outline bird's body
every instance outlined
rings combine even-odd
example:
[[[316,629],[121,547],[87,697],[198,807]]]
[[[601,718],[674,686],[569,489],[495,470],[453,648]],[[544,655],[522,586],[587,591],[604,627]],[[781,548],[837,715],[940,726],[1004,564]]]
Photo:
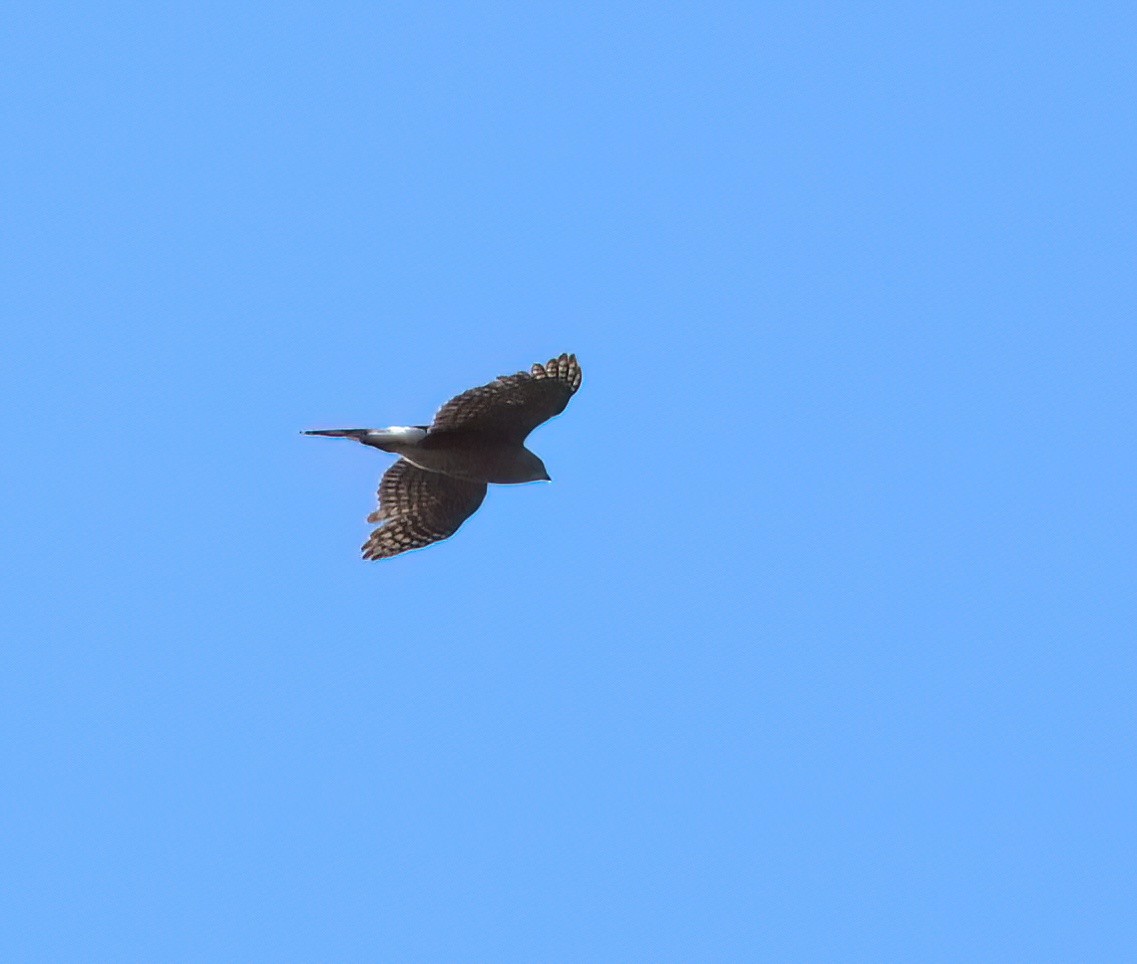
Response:
[[[533,481],[549,481],[541,460],[526,448],[477,431],[453,431],[431,432],[424,426],[403,427],[397,426],[386,429],[313,431],[305,434],[355,438],[363,444],[398,455],[419,468],[472,481],[501,484],[516,484]]]
[[[308,435],[347,438],[401,457],[385,474],[379,488],[380,507],[368,520],[381,523],[362,548],[366,559],[386,558],[449,537],[483,501],[488,483],[513,484],[550,479],[542,460],[522,444],[533,428],[562,411],[581,383],[581,371],[574,355],[564,355],[524,372],[502,378],[463,393],[441,407],[431,426],[394,426],[383,429],[309,430]]]

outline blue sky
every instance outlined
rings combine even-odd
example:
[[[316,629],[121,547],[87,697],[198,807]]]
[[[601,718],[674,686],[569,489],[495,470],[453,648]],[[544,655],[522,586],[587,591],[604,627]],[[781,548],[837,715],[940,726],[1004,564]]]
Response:
[[[5,540],[0,696],[5,957],[28,960],[1118,960],[1134,954],[1134,431],[1137,18],[1129,4],[222,4],[16,5],[5,14],[2,265]],[[497,489],[451,542],[376,565],[357,558],[386,456],[297,433],[306,427],[422,423],[453,393],[568,350],[579,354],[585,383],[565,414],[532,436],[554,483]]]

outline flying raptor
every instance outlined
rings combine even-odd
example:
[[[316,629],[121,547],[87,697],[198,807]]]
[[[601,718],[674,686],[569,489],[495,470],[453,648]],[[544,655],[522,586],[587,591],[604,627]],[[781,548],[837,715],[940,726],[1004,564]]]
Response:
[[[487,492],[487,483],[513,484],[550,479],[542,460],[524,446],[525,438],[539,425],[562,412],[582,382],[582,372],[574,354],[564,354],[525,372],[500,377],[491,383],[463,392],[441,407],[430,426],[397,426],[381,429],[310,430],[302,434],[351,439],[400,457],[382,476],[378,492],[380,506],[367,520],[379,524],[361,548],[364,560],[387,558],[449,538],[481,504]]]

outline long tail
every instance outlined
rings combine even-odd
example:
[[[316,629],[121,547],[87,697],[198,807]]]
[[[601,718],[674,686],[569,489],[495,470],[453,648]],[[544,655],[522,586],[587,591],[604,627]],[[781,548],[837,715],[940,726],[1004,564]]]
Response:
[[[362,441],[371,430],[365,429],[336,429],[334,430],[311,430],[303,431],[302,434],[313,436],[318,436],[338,438],[348,438]]]
[[[403,447],[414,445],[427,435],[426,426],[396,426],[385,429],[353,429],[311,430],[301,433],[305,435],[353,439],[361,443],[387,451],[398,451]]]

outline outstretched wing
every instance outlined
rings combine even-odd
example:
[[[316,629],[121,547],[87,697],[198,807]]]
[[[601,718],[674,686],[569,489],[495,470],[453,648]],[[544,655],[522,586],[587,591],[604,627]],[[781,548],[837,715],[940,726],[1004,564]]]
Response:
[[[368,522],[381,522],[362,547],[363,558],[369,560],[387,558],[443,540],[454,534],[462,524],[481,504],[488,489],[485,483],[473,482],[424,470],[400,459],[385,472],[379,487],[380,508],[368,517]]]
[[[443,405],[430,428],[431,433],[459,430],[474,431],[505,441],[520,444],[536,426],[563,411],[581,383],[582,374],[575,355],[564,354],[544,364],[534,364],[530,371],[501,377],[490,383],[462,393]]]

